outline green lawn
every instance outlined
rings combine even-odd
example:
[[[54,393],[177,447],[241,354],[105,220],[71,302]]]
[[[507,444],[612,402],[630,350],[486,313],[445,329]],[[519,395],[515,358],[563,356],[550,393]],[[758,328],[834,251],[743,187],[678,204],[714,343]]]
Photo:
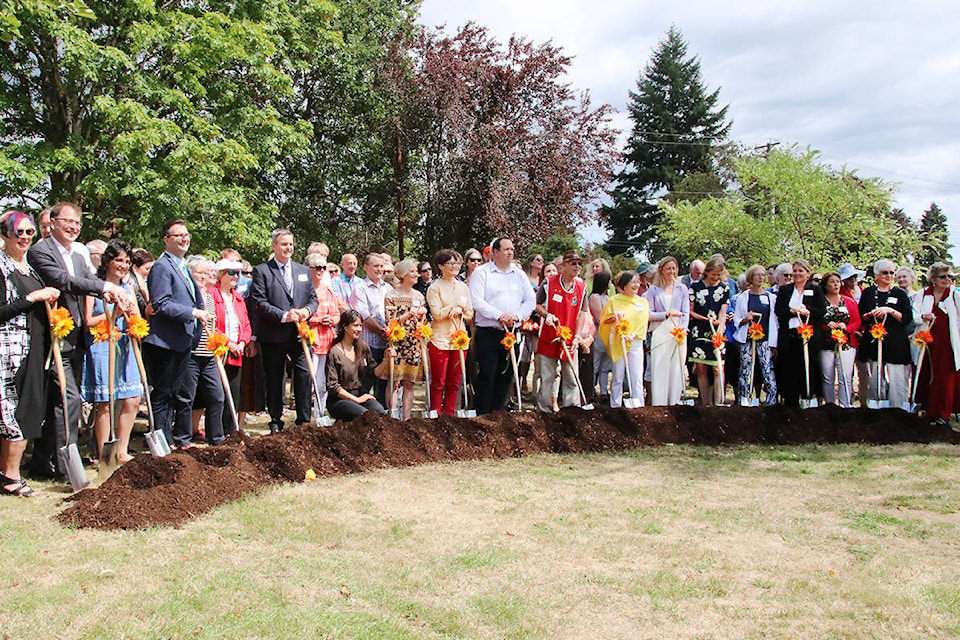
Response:
[[[395,469],[272,488],[204,516],[182,528],[120,533],[65,529],[52,520],[64,497],[47,486],[39,499],[4,499],[0,528],[5,552],[0,577],[8,592],[0,607],[0,632],[11,638],[941,638],[960,637],[960,449],[949,445],[837,446],[705,448],[665,447],[608,454],[549,456]]]

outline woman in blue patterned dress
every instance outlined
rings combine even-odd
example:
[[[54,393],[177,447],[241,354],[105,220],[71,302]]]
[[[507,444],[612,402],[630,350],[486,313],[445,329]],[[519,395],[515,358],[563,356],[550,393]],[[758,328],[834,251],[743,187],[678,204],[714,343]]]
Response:
[[[700,401],[703,406],[709,407],[723,402],[723,386],[719,384],[721,380],[721,364],[712,341],[715,332],[722,336],[725,332],[726,313],[730,298],[730,293],[726,278],[725,261],[720,257],[714,257],[707,263],[703,278],[699,281],[691,285],[689,293],[691,301],[688,344],[688,362],[693,363],[693,371],[696,377]],[[714,377],[711,385],[709,378],[711,368]],[[718,353],[723,354],[723,344]]]
[[[117,309],[113,324],[120,333],[116,346],[116,364],[115,399],[120,402],[115,432],[118,443],[118,459],[122,464],[130,459],[128,448],[131,431],[139,406],[142,388],[139,372],[133,352],[126,321]],[[94,342],[93,335],[87,334],[88,349],[85,355],[82,373],[81,395],[85,401],[94,403],[94,430],[99,454],[109,435],[109,402],[108,369],[109,341]],[[122,287],[132,297],[132,288],[124,281],[131,267],[131,246],[122,240],[114,239],[109,242],[102,256],[97,275],[102,279]],[[86,299],[86,326],[93,327],[106,319],[106,310],[113,310],[114,305],[88,295]]]

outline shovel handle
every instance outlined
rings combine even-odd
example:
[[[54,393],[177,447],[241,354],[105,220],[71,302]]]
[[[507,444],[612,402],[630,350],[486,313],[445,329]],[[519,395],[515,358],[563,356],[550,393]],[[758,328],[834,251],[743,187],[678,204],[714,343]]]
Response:
[[[314,395],[318,408],[318,418],[322,417],[324,408],[321,404],[321,397],[317,380],[317,373],[313,363],[312,353],[305,337],[301,337],[301,342],[311,379]]]
[[[69,406],[66,385],[66,376],[63,364],[61,348],[61,339],[52,335],[52,350],[61,394],[61,398],[63,409],[65,436],[65,442],[69,445]],[[51,327],[53,323],[53,309],[49,301],[45,301],[45,305]]]

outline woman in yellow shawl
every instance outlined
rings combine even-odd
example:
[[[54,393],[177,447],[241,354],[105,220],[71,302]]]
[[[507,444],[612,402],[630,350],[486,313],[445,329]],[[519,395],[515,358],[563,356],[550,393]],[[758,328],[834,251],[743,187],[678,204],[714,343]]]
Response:
[[[615,280],[617,294],[609,298],[602,312],[599,327],[599,335],[613,363],[613,377],[611,385],[610,407],[620,407],[622,403],[626,370],[629,366],[630,374],[628,384],[631,397],[639,399],[643,405],[643,389],[644,341],[646,336],[649,313],[648,301],[638,295],[640,284],[639,276],[634,271],[623,271],[618,274]],[[627,346],[626,353],[623,347],[625,341]]]

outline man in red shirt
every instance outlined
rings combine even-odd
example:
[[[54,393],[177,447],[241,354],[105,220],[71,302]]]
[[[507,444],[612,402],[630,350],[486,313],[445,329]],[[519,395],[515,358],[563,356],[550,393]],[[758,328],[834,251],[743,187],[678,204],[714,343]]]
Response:
[[[585,282],[578,276],[583,261],[575,250],[564,252],[559,274],[550,277],[538,293],[536,310],[544,320],[536,350],[537,366],[541,376],[541,384],[537,399],[538,410],[552,412],[552,396],[559,367],[561,379],[559,406],[578,406],[580,402],[574,371],[567,357],[558,334],[563,332],[562,326],[570,330],[571,340],[565,343],[568,352],[575,355],[582,344],[588,350],[592,339],[581,335],[588,317],[586,301]]]

